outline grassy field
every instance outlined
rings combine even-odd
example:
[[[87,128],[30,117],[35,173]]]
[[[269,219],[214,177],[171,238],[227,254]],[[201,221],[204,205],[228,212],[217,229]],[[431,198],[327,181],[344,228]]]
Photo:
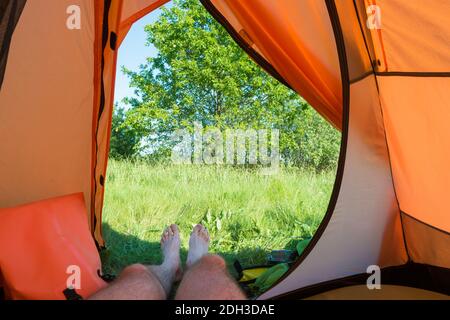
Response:
[[[335,172],[322,173],[318,174],[297,169],[283,170],[272,176],[264,176],[256,172],[240,168],[200,166],[151,165],[147,163],[111,160],[109,164],[104,211],[104,235],[109,249],[103,254],[105,272],[118,274],[124,266],[134,263],[159,264],[162,258],[159,248],[160,235],[164,227],[172,223],[179,224],[182,235],[182,260],[186,258],[189,235],[193,225],[203,222],[208,228],[212,237],[211,251],[223,255],[230,266],[237,257],[243,265],[264,263],[268,253],[273,249],[293,248],[298,240],[311,235],[319,225],[327,207],[335,177]]]

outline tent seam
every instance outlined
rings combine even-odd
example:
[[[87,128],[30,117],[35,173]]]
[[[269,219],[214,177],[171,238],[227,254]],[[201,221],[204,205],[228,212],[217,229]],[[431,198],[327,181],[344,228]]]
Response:
[[[450,232],[444,230],[432,225],[421,220],[401,210],[400,209],[400,213],[417,222],[435,230],[436,231],[443,233],[449,236],[450,236]]]
[[[382,102],[380,96],[380,90],[378,81],[376,75],[377,73],[373,64],[371,63],[372,70],[371,74],[373,74],[378,96],[379,107],[383,123],[383,130],[386,146],[388,158],[391,181],[393,189],[396,202],[398,207],[399,213],[400,222],[401,222],[403,242],[408,261],[406,262],[411,262],[411,257],[409,251],[406,239],[403,221],[401,214],[401,210],[400,203],[397,192],[395,183],[394,174],[391,162],[391,155],[388,141],[387,137],[387,133],[385,123],[385,118],[382,106]],[[368,43],[361,23],[361,19],[356,2],[356,0],[353,0],[354,8],[360,29],[364,42],[368,58],[372,61],[372,59],[369,48]],[[371,75],[366,73],[366,75],[360,79],[360,81]]]

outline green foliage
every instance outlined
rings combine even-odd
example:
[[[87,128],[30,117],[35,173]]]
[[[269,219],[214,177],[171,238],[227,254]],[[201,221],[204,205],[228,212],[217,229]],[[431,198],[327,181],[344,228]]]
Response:
[[[146,64],[142,65],[138,71],[124,70],[131,80],[131,84],[137,94],[137,98],[128,98],[124,101],[131,107],[126,116],[125,128],[130,129],[145,142],[152,158],[158,160],[167,159],[174,142],[170,139],[174,130],[186,128],[192,129],[194,122],[200,122],[205,128],[213,126],[222,130],[229,128],[240,129],[280,129],[280,152],[285,163],[296,166],[311,166],[319,170],[333,167],[336,162],[340,142],[339,133],[314,112],[306,102],[295,93],[264,72],[233,40],[222,26],[214,20],[197,0],[176,0],[173,7],[164,10],[158,21],[146,27],[148,43],[154,44],[159,54],[153,58],[148,58]]]
[[[327,122],[316,112],[311,107],[303,111],[302,117],[295,120],[298,124],[299,130],[295,131],[290,137],[290,145],[284,149],[286,157],[290,165],[313,168],[319,171],[322,170],[334,169],[337,165],[338,157],[340,149],[341,137],[339,132]]]
[[[118,159],[130,158],[136,156],[139,150],[140,136],[136,133],[134,129],[125,123],[126,113],[124,109],[120,108],[116,105],[113,116],[112,121],[112,132],[110,146],[110,157]]]

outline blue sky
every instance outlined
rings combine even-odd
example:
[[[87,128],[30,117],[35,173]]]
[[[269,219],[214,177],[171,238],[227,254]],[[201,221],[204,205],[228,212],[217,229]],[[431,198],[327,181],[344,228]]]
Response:
[[[115,102],[121,102],[123,98],[133,96],[134,94],[133,89],[129,88],[129,80],[127,76],[125,76],[121,70],[122,66],[124,66],[131,70],[138,70],[139,66],[146,62],[146,58],[155,56],[158,52],[153,45],[147,46],[146,43],[146,34],[144,30],[145,26],[154,22],[157,20],[162,10],[157,9],[135,23],[120,47],[118,57],[116,79],[115,98]],[[170,3],[164,6],[167,7],[171,7]]]

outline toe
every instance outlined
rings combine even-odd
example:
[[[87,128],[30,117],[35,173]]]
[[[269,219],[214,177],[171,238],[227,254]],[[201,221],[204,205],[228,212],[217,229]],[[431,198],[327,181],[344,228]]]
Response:
[[[193,232],[195,234],[200,234],[201,231],[203,226],[199,224],[198,224],[194,227]]]
[[[199,232],[199,236],[204,240],[207,242],[209,241],[209,234],[206,228],[207,227],[201,226],[201,231]]]
[[[163,233],[162,237],[162,241],[167,241],[169,238],[169,230],[170,229],[166,228]]]
[[[170,229],[173,235],[179,235],[179,229],[177,225],[176,224],[172,224],[170,227]]]

